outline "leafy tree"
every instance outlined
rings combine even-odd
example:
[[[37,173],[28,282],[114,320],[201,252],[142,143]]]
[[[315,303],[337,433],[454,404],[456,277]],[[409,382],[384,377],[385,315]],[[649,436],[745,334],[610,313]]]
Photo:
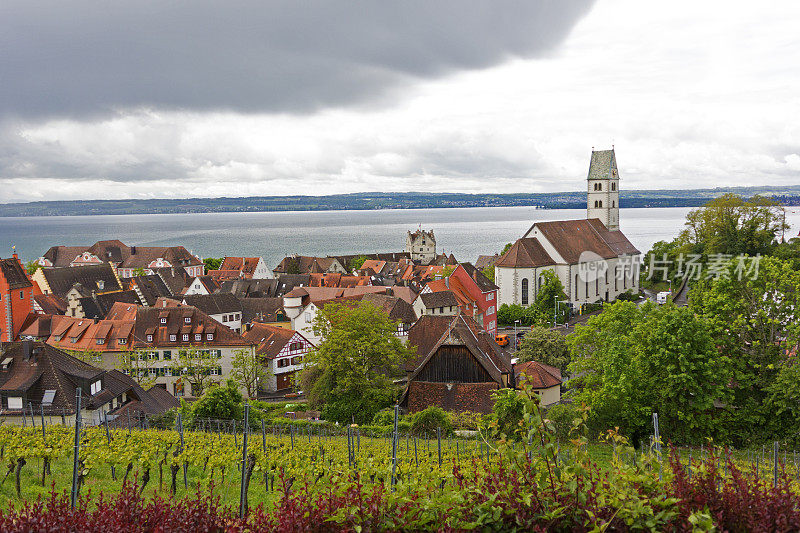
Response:
[[[244,388],[249,399],[257,397],[258,391],[258,383],[266,380],[270,375],[270,371],[266,368],[257,354],[253,350],[243,349],[233,351],[231,376],[235,380]]]
[[[501,255],[505,254],[513,245],[515,243],[507,243],[502,250],[500,254]]]
[[[783,260],[789,262],[794,270],[800,270],[800,238],[793,238],[788,241],[776,245],[772,253],[773,256]]]
[[[33,275],[39,268],[41,268],[37,260],[30,260],[25,263],[25,267],[26,271],[29,275]]]
[[[557,276],[552,271],[544,271],[542,275],[543,279],[542,286],[536,298],[531,306],[512,305],[504,304],[497,310],[498,324],[505,325],[512,325],[519,319],[519,326],[529,326],[534,325],[549,326],[553,325],[555,301],[561,302],[567,298],[563,290],[563,286]],[[569,315],[569,308],[563,303],[559,303],[557,317],[559,323],[566,321]]]
[[[676,239],[670,242],[662,241],[655,242],[650,250],[645,254],[640,272],[640,282],[643,287],[654,287],[657,283],[671,280],[676,284],[682,276],[678,274],[679,262],[680,246]]]
[[[351,271],[359,270],[363,265],[366,260],[368,260],[368,257],[364,255],[359,255],[351,260],[349,265]]]
[[[457,267],[457,265],[445,265],[442,270],[440,275],[443,278],[449,277],[454,271]]]
[[[569,382],[575,402],[590,405],[592,421],[601,430],[618,427],[636,441],[651,432],[653,412],[658,412],[661,432],[664,438],[679,442],[699,442],[707,436],[723,436],[714,418],[714,401],[728,401],[728,385],[731,375],[731,359],[719,354],[709,333],[707,322],[686,308],[649,304],[639,307],[629,302],[617,302],[604,308],[603,312],[591,318],[586,325],[579,325],[568,341],[572,356],[569,372],[575,378]]]
[[[148,275],[145,269],[141,267],[138,267],[132,271],[133,276],[136,277]]]
[[[567,306],[555,302],[561,302],[568,299],[565,293],[563,285],[560,280],[552,270],[546,270],[541,273],[543,281],[533,305],[537,310],[540,316],[538,324],[552,324],[553,317],[557,318],[558,323],[562,323],[568,319],[569,310]]]
[[[211,375],[211,371],[219,366],[219,360],[208,350],[195,347],[189,347],[191,348],[179,350],[176,357],[172,360],[171,368],[176,375],[182,375],[191,384],[191,391],[193,395],[198,396],[203,393],[207,386],[215,381],[215,377]]]
[[[345,423],[355,418],[362,423],[368,423],[377,411],[391,403],[395,395],[392,378],[401,374],[399,365],[412,354],[396,335],[396,323],[388,318],[386,314],[369,303],[362,302],[355,306],[339,303],[328,304],[318,313],[313,326],[314,333],[324,339],[318,346],[307,354],[305,368],[303,372],[309,399],[313,406],[327,406],[322,412],[332,420]],[[363,399],[376,403],[371,406],[365,405]]]
[[[69,354],[79,359],[84,362],[94,365],[97,365],[98,363],[102,363],[102,353],[96,350],[87,349],[80,351],[68,351]]]
[[[129,375],[144,389],[148,389],[154,385],[157,380],[157,376],[151,376],[149,372],[149,367],[150,351],[141,349],[127,350],[116,353],[117,363],[115,368]]]
[[[209,270],[218,270],[223,262],[224,258],[205,258],[203,261],[206,274]]]
[[[534,326],[531,330],[527,332],[523,339],[520,347],[516,354],[520,362],[535,361],[559,368],[564,375],[567,370],[567,366],[570,361],[570,354],[565,336],[557,331],[539,326]]]
[[[677,242],[682,252],[706,255],[715,254],[748,255],[765,254],[769,253],[778,234],[789,227],[784,222],[783,206],[772,200],[758,195],[748,200],[733,194],[726,194],[707,203],[701,208],[690,211],[685,222],[685,228],[678,237]]]
[[[766,418],[770,425],[771,433],[777,438],[790,440],[796,445],[800,440],[800,366],[795,357],[791,357],[781,365],[773,382],[768,386],[766,391],[768,395],[767,407],[772,416]]]
[[[485,267],[481,272],[486,278],[493,282],[495,281],[495,269],[494,265],[493,265]]]
[[[196,418],[225,419],[223,420],[240,419],[242,415],[242,406],[243,398],[236,383],[232,379],[228,379],[224,385],[215,385],[207,389],[192,407],[192,416]]]
[[[765,436],[773,413],[769,404],[770,388],[777,378],[787,353],[796,353],[800,342],[800,273],[788,262],[772,257],[763,257],[759,260],[757,277],[753,273],[739,277],[740,263],[736,258],[730,261],[726,272],[720,277],[701,280],[693,285],[689,295],[690,308],[705,320],[720,354],[733,362],[734,374],[731,381],[733,396],[728,422],[736,437],[735,444],[742,444]]]

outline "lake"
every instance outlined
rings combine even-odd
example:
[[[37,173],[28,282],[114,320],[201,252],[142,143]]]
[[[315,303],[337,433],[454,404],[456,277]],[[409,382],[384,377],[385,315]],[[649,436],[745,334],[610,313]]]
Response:
[[[434,230],[437,241],[437,251],[453,252],[460,261],[474,262],[479,254],[492,254],[519,237],[536,221],[585,218],[585,210],[541,210],[528,207],[469,208],[397,210],[239,213],[81,216],[77,217],[22,217],[0,218],[0,257],[9,257],[14,244],[23,260],[38,258],[52,245],[90,245],[99,240],[116,238],[130,245],[182,245],[202,257],[243,256],[262,256],[270,267],[275,267],[283,257],[290,254],[321,255],[400,251],[404,250],[406,231],[420,227]],[[621,227],[633,244],[644,253],[657,241],[673,239],[680,231],[689,208],[639,208],[621,210]],[[792,227],[786,235],[797,235],[800,224],[800,209],[787,209],[787,221]]]

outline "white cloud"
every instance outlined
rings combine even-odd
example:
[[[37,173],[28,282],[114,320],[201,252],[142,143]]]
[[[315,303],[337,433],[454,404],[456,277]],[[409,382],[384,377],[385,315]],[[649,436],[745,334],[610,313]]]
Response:
[[[574,29],[558,52],[544,59],[513,59],[487,70],[464,72],[406,87],[392,105],[330,108],[306,115],[146,110],[122,110],[112,118],[17,123],[19,134],[5,134],[6,153],[0,152],[2,202],[45,198],[233,196],[403,190],[498,192],[575,190],[583,186],[590,148],[615,144],[625,188],[652,189],[800,183],[800,124],[800,76],[792,62],[800,53],[800,40],[795,39],[800,4],[788,1],[781,4],[678,2],[661,5],[631,0],[601,1]]]

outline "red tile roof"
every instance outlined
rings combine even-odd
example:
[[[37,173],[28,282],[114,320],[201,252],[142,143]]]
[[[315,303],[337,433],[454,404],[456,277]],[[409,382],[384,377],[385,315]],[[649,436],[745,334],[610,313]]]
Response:
[[[516,364],[515,369],[518,384],[525,381],[531,384],[534,389],[545,389],[562,384],[561,372],[558,368],[535,361],[530,361],[524,363]]]

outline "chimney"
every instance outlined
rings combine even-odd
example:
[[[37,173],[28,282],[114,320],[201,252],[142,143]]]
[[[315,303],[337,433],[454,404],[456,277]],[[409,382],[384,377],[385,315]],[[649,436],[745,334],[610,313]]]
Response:
[[[33,349],[33,341],[27,340],[22,341],[23,360],[28,361],[31,357]]]

